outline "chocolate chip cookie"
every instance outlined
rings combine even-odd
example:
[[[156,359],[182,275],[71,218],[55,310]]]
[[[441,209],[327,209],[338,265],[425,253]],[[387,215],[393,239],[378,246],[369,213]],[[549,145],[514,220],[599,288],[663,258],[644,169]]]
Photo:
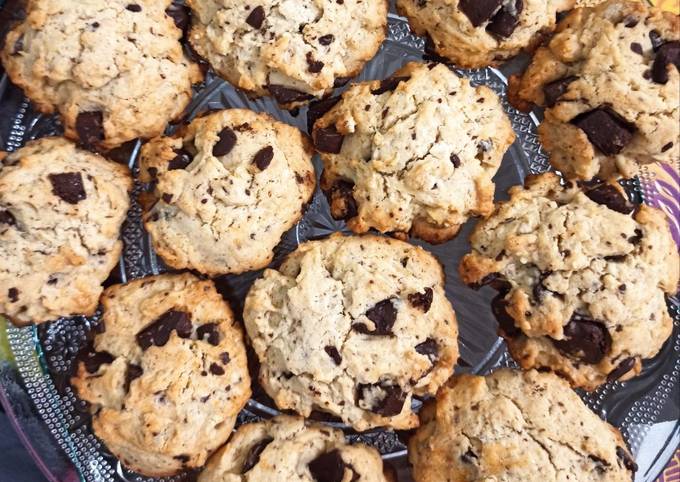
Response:
[[[26,19],[9,32],[1,56],[3,64],[12,82],[21,87],[39,110],[46,113],[59,112],[67,136],[91,146],[107,150],[138,137],[149,138],[161,134],[169,121],[179,116],[190,101],[192,84],[202,79],[200,71],[184,54],[180,40],[182,33],[165,10],[171,6],[171,0],[100,0],[81,2],[66,0],[34,0],[29,2]]]
[[[373,427],[413,428],[419,422],[411,407],[412,397],[433,394],[451,374],[458,355],[456,317],[444,291],[444,273],[437,260],[423,249],[398,240],[374,236],[334,236],[324,240],[307,242],[290,255],[278,270],[266,270],[263,278],[255,282],[245,301],[244,318],[246,328],[261,365],[259,379],[263,387],[281,409],[291,409],[307,417],[315,410],[331,413],[361,432]]]
[[[436,398],[421,411],[422,426],[410,440],[409,453],[415,482],[474,481],[504,481],[509,482],[542,481],[617,482],[632,481],[636,465],[619,431],[595,415],[570,388],[567,383],[550,373],[540,373],[534,370],[523,372],[503,369],[485,377],[469,375],[455,376],[440,390]]]
[[[103,323],[91,346],[80,352],[76,376],[71,380],[79,396],[91,404],[94,432],[126,467],[148,476],[168,476],[183,470],[202,466],[210,454],[227,440],[234,426],[238,414],[250,396],[250,383],[242,332],[229,307],[209,280],[203,281],[189,274],[155,276],[108,288],[102,296]]]
[[[129,191],[132,187],[132,179],[126,167],[106,160],[98,155],[78,148],[66,139],[54,137],[30,142],[23,148],[13,153],[0,153],[0,274],[0,313],[18,325],[44,322],[71,315],[91,315],[95,312],[104,282],[118,261],[123,247],[118,235],[129,206]]]
[[[457,65],[467,68],[477,68],[494,65],[513,57],[523,50],[534,48],[547,35],[554,29],[556,22],[556,15],[573,7],[575,0],[397,0],[397,8],[400,13],[408,18],[410,26],[417,35],[428,35],[427,49],[432,53],[450,59]]]
[[[386,0],[320,0],[316,2],[271,0],[225,2],[214,0],[188,0],[194,18],[190,36],[191,43],[197,52],[208,61],[219,74],[235,86],[255,96],[272,96],[280,105],[293,107],[330,93],[335,86],[341,85],[359,73],[365,63],[376,54],[385,36],[388,4]]]
[[[560,22],[556,36],[544,47],[538,49],[531,64],[522,76],[511,81],[511,100],[520,107],[529,107],[528,103],[546,107],[545,119],[539,128],[540,138],[555,168],[570,177],[588,180],[596,176],[607,178],[619,176],[631,177],[637,174],[640,165],[655,162],[677,162],[680,158],[680,21],[677,15],[647,6],[645,2],[610,0],[594,7],[577,9]]]
[[[156,251],[169,266],[178,269],[190,268],[211,275],[238,273],[263,268],[271,262],[274,250],[284,233],[297,223],[314,192],[316,181],[312,161],[313,148],[306,135],[286,124],[276,121],[268,115],[239,109],[217,112],[198,119],[174,136],[154,139],[143,147],[141,158],[141,180],[152,183],[154,188],[144,220]]]
[[[461,79],[443,64],[423,64],[411,62],[385,80],[361,83],[351,86],[330,110],[316,122],[313,133],[316,148],[321,154],[325,169],[322,178],[322,186],[328,197],[333,217],[346,220],[351,231],[362,233],[372,229],[402,237],[410,234],[432,243],[439,243],[451,239],[470,216],[489,214],[493,208],[494,186],[492,179],[499,167],[504,154],[515,138],[514,132],[496,94],[486,87],[473,87],[467,79]]]
[[[506,338],[511,354],[523,368],[548,368],[568,378],[573,385],[591,390],[608,380],[629,379],[640,372],[642,359],[654,357],[672,332],[672,319],[668,312],[664,295],[675,293],[678,282],[678,253],[663,213],[644,204],[634,209],[615,185],[600,183],[567,184],[564,188],[555,174],[544,174],[528,180],[525,188],[518,186],[510,189],[510,201],[499,204],[495,212],[476,227],[471,237],[472,252],[463,258],[459,271],[464,282],[474,287],[488,284],[500,292],[491,304],[502,334]]]
[[[377,450],[362,444],[350,445],[346,443],[343,432],[324,425],[307,421],[301,417],[279,416],[272,419],[244,425],[239,428],[227,444],[214,455],[198,478],[198,482],[223,482],[232,478],[257,482],[286,481],[294,482],[311,481],[345,481],[386,482],[392,479],[383,473],[383,462]]]

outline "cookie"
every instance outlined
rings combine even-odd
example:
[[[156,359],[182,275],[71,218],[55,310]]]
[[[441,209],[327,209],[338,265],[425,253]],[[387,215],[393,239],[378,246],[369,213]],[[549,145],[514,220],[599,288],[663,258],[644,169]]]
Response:
[[[274,249],[284,233],[298,222],[314,192],[316,181],[312,161],[313,149],[307,137],[295,128],[275,120],[268,115],[240,109],[233,109],[214,113],[198,119],[174,136],[156,138],[143,147],[141,158],[141,179],[154,185],[151,204],[144,217],[145,226],[151,236],[155,250],[169,266],[178,269],[188,268],[212,275],[240,273],[265,267],[272,261]]]
[[[346,220],[351,231],[362,233],[371,229],[404,237],[409,234],[432,243],[439,243],[451,239],[470,216],[489,214],[493,208],[494,186],[492,179],[499,167],[504,154],[515,138],[514,132],[497,96],[487,87],[473,87],[467,79],[461,79],[443,64],[422,64],[413,62],[407,64],[386,80],[361,83],[351,86],[331,109],[316,122],[313,132],[314,141],[324,163],[322,186],[328,197],[333,217]]]
[[[511,80],[511,100],[520,107],[528,108],[532,103],[546,108],[545,119],[537,131],[554,167],[569,177],[588,180],[596,176],[606,179],[619,176],[634,177],[639,171],[640,165],[656,162],[679,162],[680,152],[680,17],[636,1],[610,0],[594,7],[577,9],[560,22],[556,35],[546,46],[538,49],[531,63],[522,76]]]
[[[12,82],[22,88],[37,109],[45,113],[60,113],[66,136],[94,147],[107,150],[138,137],[148,138],[162,134],[169,121],[179,116],[191,99],[192,84],[201,80],[200,69],[185,56],[180,40],[182,32],[165,11],[172,4],[171,0],[98,0],[83,2],[64,0],[33,0],[29,2],[26,19],[9,32],[1,56],[3,64]]]
[[[418,420],[411,406],[412,397],[433,394],[451,374],[458,355],[456,317],[444,291],[444,273],[437,260],[423,249],[398,240],[374,236],[346,237],[336,234],[325,240],[304,243],[286,259],[278,270],[267,269],[263,277],[255,282],[245,300],[244,319],[247,332],[261,364],[259,379],[264,389],[280,409],[290,409],[308,418],[314,409],[335,415],[359,431],[381,426],[403,429],[417,426]]]
[[[500,292],[491,304],[512,355],[523,368],[551,369],[568,378],[573,385],[591,390],[609,380],[628,379],[641,372],[641,360],[655,356],[672,332],[672,319],[668,312],[664,295],[674,294],[678,283],[678,253],[663,213],[644,204],[634,210],[614,184],[589,183],[580,188],[573,182],[562,188],[558,176],[550,173],[528,179],[525,189],[518,185],[510,190],[510,200],[500,204],[491,216],[477,225],[471,237],[472,252],[463,257],[460,267],[461,280],[474,287],[489,284]]]
[[[397,0],[397,8],[401,15],[406,16],[412,29],[416,34],[428,37],[427,49],[436,55],[447,58],[457,65],[467,68],[479,68],[497,64],[515,56],[522,51],[534,49],[555,27],[557,14],[573,7],[575,0]]]
[[[338,482],[355,480],[369,482],[389,482],[391,478],[383,472],[383,462],[378,452],[373,448],[362,444],[350,445],[346,443],[343,432],[318,423],[308,422],[301,417],[281,416],[241,426],[226,445],[214,455],[198,478],[198,482],[218,482],[247,479],[252,482],[289,481],[333,481]]]
[[[504,481],[508,482],[543,481],[616,482],[631,481],[637,467],[619,431],[595,415],[570,388],[567,383],[550,373],[528,372],[501,369],[488,376],[459,375],[452,378],[439,392],[436,398],[421,411],[422,426],[409,441],[409,458],[413,466],[413,475],[416,482],[440,482]]]
[[[214,0],[187,0],[193,12],[193,22],[189,40],[195,50],[210,63],[217,73],[236,87],[248,92],[252,96],[271,96],[281,105],[292,108],[313,99],[322,97],[358,74],[363,67],[377,52],[385,36],[388,4],[386,0],[321,0],[317,2],[269,0],[227,2]]]
[[[91,346],[80,354],[77,373],[71,381],[80,398],[90,403],[93,410],[92,426],[95,434],[126,467],[148,476],[168,476],[183,470],[202,466],[209,455],[224,443],[230,435],[238,414],[250,396],[250,381],[242,332],[229,307],[209,280],[203,281],[189,274],[155,276],[108,288],[102,296],[103,323]]]
[[[29,142],[24,148],[12,153],[0,153],[0,281],[0,313],[18,325],[44,322],[71,315],[92,315],[96,310],[103,283],[118,262],[123,247],[118,235],[128,209],[132,179],[126,167],[106,160],[98,155],[78,148],[66,139],[54,137]]]

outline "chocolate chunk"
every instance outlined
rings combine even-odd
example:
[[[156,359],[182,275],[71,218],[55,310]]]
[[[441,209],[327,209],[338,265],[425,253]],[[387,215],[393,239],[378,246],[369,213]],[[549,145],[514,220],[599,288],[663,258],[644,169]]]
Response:
[[[177,332],[178,336],[182,338],[190,338],[192,331],[191,315],[185,312],[173,310],[169,310],[162,315],[150,325],[136,335],[136,339],[137,343],[144,351],[153,345],[161,347],[167,343],[173,330]]]
[[[633,16],[629,15],[629,16],[624,17],[623,21],[626,28],[634,28],[639,22],[639,20]]]
[[[508,314],[507,309],[508,302],[504,298],[506,294],[504,293],[499,293],[492,301],[491,305],[493,313],[499,325],[499,331],[504,337],[514,338],[522,334],[522,331],[516,326],[513,318]]]
[[[634,42],[630,44],[630,50],[639,55],[643,55],[643,50],[642,45],[636,42]]]
[[[265,12],[263,6],[258,6],[253,9],[246,19],[246,23],[247,23],[251,26],[256,29],[260,29],[262,27],[265,17]]]
[[[12,213],[10,211],[6,210],[0,210],[0,224],[15,225],[16,225],[16,219]]]
[[[386,92],[395,90],[399,83],[403,81],[407,81],[411,78],[407,76],[402,76],[400,77],[391,77],[381,81],[380,85],[377,89],[370,91],[374,95],[380,95]]]
[[[585,132],[590,142],[603,153],[608,156],[612,155],[619,154],[627,144],[631,141],[636,129],[634,124],[630,123],[608,107],[601,107],[594,110],[581,114],[572,120],[571,122]]]
[[[601,458],[591,454],[587,457],[594,462],[596,472],[601,475],[605,473],[609,469],[610,465],[608,462]]]
[[[89,345],[80,352],[77,358],[83,363],[87,372],[91,374],[97,373],[101,366],[106,364],[107,365],[113,363],[114,359],[113,355],[105,351],[98,352],[94,350],[93,346]]]
[[[490,273],[483,278],[479,283],[474,283],[469,286],[476,290],[480,289],[483,286],[490,285],[494,289],[504,294],[505,295],[512,289],[512,285],[499,273]]]
[[[427,356],[432,359],[437,357],[438,352],[439,348],[437,342],[433,338],[429,338],[423,342],[415,346],[416,352],[422,355]]]
[[[178,149],[175,149],[174,152],[177,155],[168,163],[168,170],[173,170],[184,169],[190,165],[193,160],[193,156],[186,150],[182,148]]]
[[[661,151],[662,153],[666,152],[672,148],[674,144],[673,142],[669,142],[662,147]]]
[[[469,464],[474,464],[478,458],[478,455],[473,452],[471,448],[467,448],[469,449],[463,454],[460,457],[463,462]]]
[[[430,287],[424,289],[424,293],[413,293],[408,295],[408,300],[413,307],[420,308],[423,312],[427,313],[431,306],[433,299],[433,291]]]
[[[611,256],[606,256],[603,258],[607,261],[617,262],[621,262],[625,261],[626,257],[626,255],[609,255]]]
[[[258,151],[254,157],[253,162],[260,170],[260,171],[264,171],[270,164],[273,158],[274,154],[273,148],[271,146],[267,146]]]
[[[346,181],[339,181],[334,184],[330,191],[329,200],[334,218],[338,219],[347,220],[357,216],[358,212],[357,205],[353,195],[354,184]]]
[[[635,229],[634,232],[634,236],[631,236],[628,240],[630,243],[636,245],[640,243],[643,237],[643,231],[639,229]]]
[[[665,84],[669,81],[668,72],[668,65],[674,65],[680,72],[680,41],[673,41],[664,44],[658,48],[652,68],[652,80],[657,83],[661,84]]]
[[[610,209],[623,214],[629,214],[633,212],[634,207],[623,195],[616,187],[610,184],[601,184],[593,188],[585,191],[585,195],[593,201]]]
[[[632,458],[627,450],[621,447],[617,447],[616,452],[617,456],[622,463],[625,468],[630,471],[634,473],[638,470],[638,466]]]
[[[235,145],[237,141],[237,137],[233,130],[226,126],[220,133],[218,142],[213,146],[213,156],[218,157],[224,156],[231,152]]]
[[[220,341],[220,334],[218,326],[216,323],[207,323],[198,327],[196,331],[197,339],[199,340],[206,341],[210,344],[215,346],[219,345]]]
[[[326,99],[315,101],[309,104],[309,108],[307,112],[307,128],[310,133],[313,131],[314,123],[320,118],[324,115],[340,101],[342,97],[338,96],[336,97],[331,97]]]
[[[340,452],[336,449],[334,450],[320,455],[309,463],[308,467],[313,479],[319,482],[342,482],[347,465],[342,458]]]
[[[312,95],[283,86],[282,85],[270,84],[268,86],[268,90],[279,104],[288,104],[296,102],[302,102],[310,100],[314,98]]]
[[[190,9],[185,5],[174,0],[170,6],[165,10],[165,14],[172,18],[176,26],[181,30],[186,33],[187,30],[190,24]]]
[[[337,131],[334,126],[327,128],[321,128],[314,130],[313,135],[315,148],[321,152],[336,154],[340,152],[344,141],[344,136]]]
[[[19,291],[17,288],[13,287],[8,289],[8,297],[10,301],[10,302],[14,303],[18,301],[19,297]]]
[[[523,10],[524,6],[522,0],[515,0],[514,8],[503,7],[495,14],[486,28],[486,31],[499,37],[504,38],[508,38],[515,30],[519,22],[519,16]]]
[[[656,30],[651,30],[649,34],[650,42],[651,40],[652,47],[655,52],[664,44],[664,40],[662,38],[660,33]]]
[[[545,100],[545,105],[549,107],[553,107],[561,96],[566,93],[570,84],[579,78],[576,76],[569,76],[564,78],[554,81],[545,85],[543,89]]]
[[[351,77],[339,77],[335,78],[333,87],[335,88],[339,88],[345,86],[351,79]]]
[[[459,3],[459,8],[468,18],[474,27],[478,27],[486,21],[491,19],[501,6],[504,0],[461,0]]]
[[[185,454],[179,454],[181,455],[173,456],[173,459],[175,459],[179,461],[183,464],[185,464],[190,460],[190,456]]]
[[[395,416],[401,413],[406,399],[406,395],[398,385],[389,385],[382,383],[376,384],[358,384],[357,401],[364,400],[370,392],[373,392],[377,386],[385,394],[383,398],[375,403],[370,409],[373,412],[388,417]]]
[[[461,161],[457,154],[452,153],[450,157],[450,159],[455,168],[459,168],[461,165]]]
[[[161,198],[164,202],[168,204],[172,202],[173,196],[172,194],[164,193],[162,193]]]
[[[618,366],[607,375],[607,381],[611,382],[619,379],[627,373],[633,369],[636,363],[636,358],[632,357],[629,357],[620,362]]]
[[[322,36],[318,38],[318,41],[321,45],[326,46],[330,45],[334,40],[334,35],[330,34],[328,34]]]
[[[306,59],[308,66],[308,71],[311,73],[320,73],[324,66],[324,63],[320,61],[315,60],[311,52],[310,52],[306,54]]]
[[[80,172],[74,173],[50,174],[48,177],[52,185],[52,192],[57,196],[67,203],[72,204],[76,204],[87,197],[82,180],[82,176]]]
[[[603,322],[591,319],[583,315],[574,313],[569,322],[564,328],[564,340],[552,340],[554,345],[562,352],[578,358],[587,363],[592,364],[598,364],[610,350],[612,343],[611,336]]]
[[[397,311],[391,299],[382,300],[366,312],[366,317],[374,323],[375,327],[374,331],[370,331],[364,323],[358,323],[352,326],[359,333],[377,336],[387,336],[392,335],[392,329],[397,317]]]
[[[143,375],[143,370],[140,366],[133,364],[129,364],[126,369],[125,380],[124,387],[126,392],[129,391],[129,388],[132,381],[138,378]]]
[[[142,7],[140,5],[136,4],[128,4],[126,7],[127,10],[133,12],[137,13],[142,11]]]
[[[87,146],[94,146],[104,140],[105,136],[105,131],[103,125],[103,113],[100,111],[95,111],[91,112],[85,112],[78,114],[76,121],[76,131],[80,140]]]
[[[218,376],[224,375],[226,373],[225,372],[224,368],[216,363],[211,363],[209,367],[209,370],[211,374]]]
[[[265,449],[273,440],[272,438],[266,437],[251,447],[249,452],[247,456],[241,469],[241,473],[244,474],[251,470],[259,461],[260,456]]]
[[[336,347],[334,346],[329,345],[324,348],[325,352],[330,356],[336,365],[340,365],[342,361],[342,357]]]

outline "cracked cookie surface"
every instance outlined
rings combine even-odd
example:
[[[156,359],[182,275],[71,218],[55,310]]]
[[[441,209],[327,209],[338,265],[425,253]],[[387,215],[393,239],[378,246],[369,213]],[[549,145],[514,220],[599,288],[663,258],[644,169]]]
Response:
[[[93,345],[80,353],[77,372],[72,382],[80,398],[89,402],[94,412],[92,424],[94,432],[125,466],[145,475],[154,476],[168,476],[183,470],[202,466],[210,454],[224,443],[230,435],[238,414],[250,397],[250,383],[242,331],[232,314],[230,307],[217,292],[212,281],[202,281],[190,274],[155,276],[108,288],[102,297],[103,315],[101,330],[94,339]]]
[[[460,268],[461,279],[472,287],[489,284],[500,292],[491,304],[502,334],[506,338],[511,354],[523,368],[549,368],[566,377],[576,386],[592,389],[609,380],[631,378],[641,371],[641,360],[655,356],[672,332],[672,319],[667,310],[665,295],[674,294],[678,281],[678,253],[663,212],[645,205],[633,208],[614,185],[589,183],[580,188],[572,183],[563,188],[555,174],[543,174],[527,181],[526,187],[517,186],[510,190],[510,201],[499,204],[492,216],[478,224],[471,237],[472,252],[463,258]]]
[[[148,138],[161,134],[169,121],[179,116],[191,99],[193,84],[201,79],[201,72],[184,54],[180,40],[182,33],[165,12],[172,0],[103,0],[80,2],[65,0],[30,0],[28,4],[27,17],[8,34],[1,58],[10,79],[23,90],[41,112],[60,114],[68,137],[102,149],[110,149],[137,137]]]
[[[106,160],[98,155],[78,148],[66,139],[54,137],[32,141],[18,151],[0,155],[0,312],[18,325],[46,322],[63,316],[78,315],[92,315],[96,310],[103,283],[119,260],[122,247],[119,234],[129,206],[129,191],[132,187],[132,179],[126,167]]]
[[[435,401],[429,402],[421,412],[422,426],[409,441],[409,457],[414,469],[413,474],[416,482],[464,482],[497,480],[506,482],[541,481],[617,482],[632,481],[636,466],[619,432],[591,411],[565,381],[554,375],[533,370],[526,372],[502,369],[484,377],[469,375],[454,376],[438,393]]]
[[[337,85],[358,74],[364,64],[376,54],[385,36],[387,21],[387,2],[383,0],[321,0],[314,2],[295,0],[261,0],[257,2],[202,0],[187,0],[195,16],[189,39],[196,51],[209,62],[216,71],[233,85],[257,96],[272,95],[279,104],[291,107],[328,94]]]
[[[348,445],[345,440],[343,432],[325,425],[308,421],[302,418],[282,415],[271,419],[243,425],[235,432],[228,444],[212,457],[199,477],[197,482],[224,482],[230,480],[247,480],[251,482],[287,481],[294,482],[329,481],[347,481],[386,482],[392,480],[383,473],[383,462],[378,452],[373,448],[363,444]]]
[[[455,236],[461,226],[471,216],[488,214],[493,209],[494,185],[492,179],[499,167],[504,154],[515,138],[511,125],[495,93],[486,87],[472,87],[467,79],[461,79],[443,64],[424,64],[411,62],[383,81],[371,81],[351,86],[337,103],[315,123],[313,134],[315,145],[324,163],[322,186],[327,195],[333,217],[346,220],[350,230],[360,233],[373,229],[403,236],[410,234],[432,243],[444,242]]]
[[[284,233],[298,222],[313,194],[316,183],[312,159],[313,149],[307,137],[292,126],[276,121],[268,115],[240,109],[231,109],[210,114],[195,120],[176,135],[154,139],[143,147],[141,158],[141,180],[153,183],[152,205],[144,216],[145,227],[152,237],[154,248],[167,264],[176,269],[190,268],[211,275],[243,272],[263,268],[271,262],[274,250]]]
[[[436,259],[421,248],[394,239],[372,236],[334,236],[325,240],[306,242],[290,255],[278,270],[266,270],[263,277],[255,282],[245,301],[244,318],[246,328],[261,365],[259,379],[263,387],[281,409],[291,409],[306,417],[315,409],[332,414],[361,431],[374,427],[412,428],[417,425],[417,417],[411,406],[412,397],[433,394],[451,374],[458,355],[456,317],[444,291],[444,273]]]
[[[655,162],[678,162],[680,156],[680,16],[646,6],[644,2],[611,0],[594,7],[577,9],[560,22],[555,36],[546,46],[537,50],[532,62],[522,76],[511,80],[511,101],[521,107],[527,107],[526,102],[546,107],[544,121],[539,127],[539,135],[554,167],[569,177],[588,180],[596,176],[607,178],[620,176],[633,177],[638,173],[640,165]]]
[[[417,35],[428,35],[428,49],[462,67],[469,68],[479,68],[497,64],[539,44],[555,27],[557,14],[573,7],[575,0],[397,0],[397,10],[408,19],[411,27]]]

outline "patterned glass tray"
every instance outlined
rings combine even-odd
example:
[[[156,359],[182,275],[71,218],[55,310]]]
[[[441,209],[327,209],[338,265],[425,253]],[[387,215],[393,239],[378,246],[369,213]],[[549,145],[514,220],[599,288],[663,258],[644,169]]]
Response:
[[[15,363],[0,362],[0,399],[22,440],[50,481],[147,481],[152,480],[127,471],[93,435],[89,426],[89,416],[67,383],[74,357],[100,318],[96,317],[61,319],[46,325],[21,329],[9,327],[5,335]],[[601,416],[621,429],[640,467],[635,481],[651,481],[658,475],[680,440],[680,392],[678,387],[680,340],[680,306],[676,299],[668,299],[675,322],[674,333],[658,357],[645,363],[643,374],[629,383],[608,383],[593,394],[580,393],[585,402]],[[491,290],[471,291],[458,280],[456,266],[468,247],[467,238],[473,225],[474,221],[467,224],[455,240],[440,246],[423,245],[436,255],[444,265],[448,276],[446,290],[456,309],[459,321],[461,357],[456,371],[485,373],[499,366],[513,366],[502,341],[496,334],[496,323],[490,310]],[[519,113],[506,100],[506,75],[519,67],[517,61],[497,70],[458,71],[476,83],[486,85],[500,94],[518,139],[508,152],[496,177],[497,198],[502,199],[510,186],[522,183],[525,175],[547,171],[549,166],[536,137],[537,115]],[[3,77],[0,83],[0,148],[10,151],[20,148],[27,140],[60,133],[61,128],[56,118],[37,114],[22,94]],[[166,271],[154,252],[140,222],[141,210],[135,199],[142,188],[137,182],[133,196],[133,204],[123,229],[124,255],[106,285]],[[282,111],[269,99],[253,101],[210,73],[207,79],[198,89],[187,113],[187,120],[206,110],[230,107],[247,107],[257,111],[267,111],[279,119],[306,130],[306,110],[293,114]],[[423,59],[423,40],[413,36],[404,20],[390,13],[388,37],[377,56],[364,70],[359,79],[383,79],[407,61]],[[331,218],[325,198],[318,191],[304,219],[285,236],[278,248],[274,264],[303,241],[323,237],[345,227]],[[397,433],[379,430],[358,434],[328,417],[320,416],[323,421],[343,428],[349,439],[372,444],[398,469],[402,482],[410,479],[404,444]],[[215,280],[220,291],[240,315],[244,295],[261,271],[243,275],[222,277]],[[254,396],[239,416],[239,424],[279,413],[259,387],[253,386]],[[135,172],[140,143],[133,143],[115,153],[115,160],[127,164]],[[636,179],[625,185],[638,202],[644,202],[644,190]],[[196,474],[191,473],[158,480],[171,481],[192,480]]]

